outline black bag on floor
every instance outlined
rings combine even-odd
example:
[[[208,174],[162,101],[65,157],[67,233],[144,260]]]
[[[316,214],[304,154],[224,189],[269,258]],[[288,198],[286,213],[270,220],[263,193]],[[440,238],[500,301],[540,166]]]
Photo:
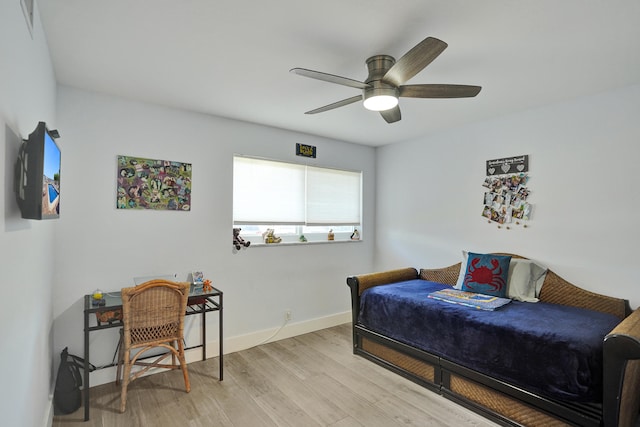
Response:
[[[85,361],[81,358],[68,353],[68,349],[66,346],[61,353],[61,359],[56,380],[54,395],[54,415],[61,415],[69,414],[76,411],[81,405],[82,401],[82,397],[80,388],[82,385],[82,375],[80,371],[85,365]],[[90,364],[90,371],[96,370],[94,366]]]

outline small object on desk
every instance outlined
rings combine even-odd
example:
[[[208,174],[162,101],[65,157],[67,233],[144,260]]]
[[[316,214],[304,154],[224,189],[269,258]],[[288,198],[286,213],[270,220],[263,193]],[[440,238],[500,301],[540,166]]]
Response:
[[[198,286],[202,286],[203,280],[204,279],[202,271],[194,271],[191,273],[192,277],[192,281],[193,285]]]
[[[207,292],[208,291],[212,291],[213,289],[211,280],[207,279],[203,281],[203,291]]]
[[[106,303],[104,298],[103,297],[103,292],[99,289],[97,289],[93,292],[92,297],[92,305],[95,306],[104,306]]]

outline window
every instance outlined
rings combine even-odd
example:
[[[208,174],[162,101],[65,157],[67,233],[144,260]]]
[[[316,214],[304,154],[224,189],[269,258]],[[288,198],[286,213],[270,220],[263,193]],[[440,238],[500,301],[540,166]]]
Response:
[[[285,234],[297,237],[301,234],[322,235],[322,240],[326,240],[327,230],[331,230],[343,234],[348,238],[361,223],[362,172],[341,170],[274,161],[238,156],[234,156],[233,185],[233,217],[234,225],[243,227],[243,236],[246,234],[258,236],[268,228],[276,228],[276,235]]]

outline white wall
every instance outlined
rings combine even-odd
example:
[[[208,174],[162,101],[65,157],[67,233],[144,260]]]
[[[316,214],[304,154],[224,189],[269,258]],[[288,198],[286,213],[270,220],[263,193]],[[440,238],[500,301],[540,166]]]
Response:
[[[640,228],[637,223],[640,207],[637,172],[640,155],[640,85],[622,89],[476,124],[402,144],[378,148],[375,269],[404,266],[425,267],[443,267],[460,261],[460,250],[513,252],[538,260],[574,284],[593,291],[629,299],[633,308],[640,306],[637,248],[640,237]],[[535,206],[529,228],[499,229],[481,217],[486,160],[513,156],[529,154],[531,201]]]
[[[350,297],[345,280],[348,274],[370,271],[373,257],[373,242],[365,232],[373,229],[375,149],[241,122],[132,102],[60,86],[58,97],[58,114],[63,153],[61,216],[56,234],[56,267],[54,303],[55,329],[55,351],[68,345],[74,353],[82,354],[82,296],[98,288],[108,291],[131,285],[133,277],[175,272],[184,281],[191,270],[202,270],[224,293],[226,350],[231,351],[254,344],[282,325],[285,309],[293,310],[293,323],[298,323],[297,332],[323,324],[322,318],[342,322],[350,320]],[[235,254],[232,245],[232,158],[235,153],[299,162],[304,158],[294,156],[296,142],[317,146],[318,158],[307,162],[319,165],[364,170],[365,231],[363,242],[300,246],[250,247]],[[116,158],[118,154],[193,163],[191,212],[116,210]],[[115,330],[91,334],[92,361],[100,365],[111,361],[117,337]],[[210,315],[209,338],[215,345],[217,321]],[[93,383],[114,380],[96,373]],[[190,330],[197,337],[198,327]]]
[[[0,228],[0,283],[3,291],[0,300],[0,324],[3,345],[0,355],[0,376],[2,383],[0,390],[0,412],[3,426],[45,426],[52,421],[51,398],[54,365],[60,361],[52,352],[52,309],[54,232],[57,225],[55,221],[34,221],[21,219],[13,191],[13,170],[21,140],[34,130],[39,121],[45,121],[51,128],[55,128],[55,79],[44,34],[36,10],[33,39],[28,30],[21,10],[20,1],[0,1],[0,160],[4,177],[0,192],[0,216],[4,225]]]

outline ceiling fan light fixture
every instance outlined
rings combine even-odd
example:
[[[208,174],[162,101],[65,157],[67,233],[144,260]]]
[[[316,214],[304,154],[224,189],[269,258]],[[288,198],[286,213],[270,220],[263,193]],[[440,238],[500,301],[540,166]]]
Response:
[[[363,104],[366,109],[373,111],[383,111],[391,109],[398,105],[398,90],[390,87],[373,87],[371,88],[364,89],[363,98]]]
[[[391,109],[398,105],[398,100],[395,96],[387,95],[377,95],[365,99],[363,103],[365,108],[372,111],[383,111]]]

